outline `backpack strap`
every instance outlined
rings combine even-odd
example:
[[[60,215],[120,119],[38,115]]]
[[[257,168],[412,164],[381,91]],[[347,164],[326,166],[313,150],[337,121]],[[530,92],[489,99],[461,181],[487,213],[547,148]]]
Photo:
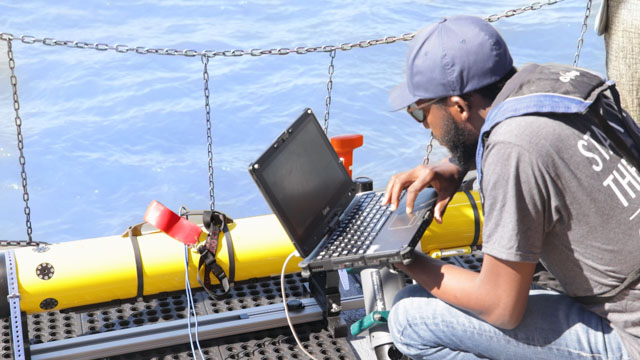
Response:
[[[519,70],[505,85],[494,101],[480,131],[476,156],[476,166],[479,188],[482,196],[482,181],[483,176],[482,161],[485,143],[494,127],[508,119],[533,114],[553,114],[586,113],[595,100],[599,97],[601,93],[614,87],[614,81],[607,81],[599,75],[584,69],[577,70],[566,65],[552,64],[541,65],[535,64],[530,64]]]
[[[638,146],[640,146],[640,138],[638,138],[637,130],[631,129],[629,127],[625,120],[625,115],[619,102],[619,97],[613,96],[620,119],[620,125],[624,131],[632,140],[636,148],[636,155],[632,148],[622,139],[618,133],[602,113],[603,109],[600,98],[589,108],[589,112],[595,117],[602,131],[611,141],[617,150],[621,153],[622,157],[637,169],[640,169],[640,160],[638,157]],[[613,87],[609,89],[612,95],[618,95],[617,90]]]
[[[603,132],[612,142],[615,147],[622,155],[623,159],[627,160],[633,166],[637,169],[640,169],[640,160],[634,153],[632,149],[619,135],[602,113],[602,99],[599,98],[589,110],[590,113],[594,115]],[[634,269],[619,286],[604,293],[587,296],[578,296],[574,298],[580,302],[589,305],[603,303],[613,298],[630,285],[640,279],[640,266]],[[620,119],[620,124],[632,140],[638,151],[637,146],[640,145],[637,129],[629,128],[633,125],[627,123],[625,115],[620,103],[620,98],[616,89],[613,85],[609,90],[615,103]]]

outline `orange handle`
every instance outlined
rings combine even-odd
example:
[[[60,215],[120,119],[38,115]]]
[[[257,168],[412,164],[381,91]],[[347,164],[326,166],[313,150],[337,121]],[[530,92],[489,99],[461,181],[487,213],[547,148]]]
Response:
[[[335,136],[331,138],[331,143],[339,158],[342,160],[343,164],[350,176],[352,176],[353,150],[363,145],[363,134],[351,134],[349,135],[343,135]]]

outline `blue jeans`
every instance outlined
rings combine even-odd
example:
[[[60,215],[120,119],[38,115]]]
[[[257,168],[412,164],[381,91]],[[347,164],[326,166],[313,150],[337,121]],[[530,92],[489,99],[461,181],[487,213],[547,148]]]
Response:
[[[588,310],[571,298],[553,291],[543,290],[531,290],[528,300],[527,308],[521,323],[513,330],[500,329],[468,313],[450,305],[434,297],[419,285],[411,285],[400,291],[391,310],[389,318],[389,329],[397,348],[406,355],[416,359],[475,359],[479,358],[504,359],[630,359],[619,337],[606,320]]]

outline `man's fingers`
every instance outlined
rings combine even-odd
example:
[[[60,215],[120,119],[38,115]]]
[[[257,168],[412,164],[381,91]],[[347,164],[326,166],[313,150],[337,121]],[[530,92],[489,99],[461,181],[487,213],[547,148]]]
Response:
[[[407,215],[412,213],[415,202],[415,200],[417,197],[419,191],[420,190],[416,191],[410,188],[407,190],[406,197],[406,211]]]
[[[386,186],[385,191],[382,202],[382,205],[388,205],[391,199],[391,193],[393,186],[393,185],[397,180],[397,176],[393,176],[389,181]]]
[[[442,217],[444,214],[442,203],[437,203],[434,210],[434,219],[438,224],[442,224]]]
[[[392,180],[390,180],[386,186],[384,195],[382,199],[382,205],[385,205],[389,203],[390,197],[390,189]]]
[[[419,182],[415,182],[407,189],[406,196],[406,211],[407,215],[412,213],[415,202],[416,199],[419,193],[426,186],[420,186]]]
[[[406,213],[411,214],[417,197],[420,192],[426,187],[427,187],[433,178],[433,172],[427,172],[418,177],[407,189],[406,198]]]
[[[451,199],[451,197],[446,197],[442,198],[438,197],[435,208],[434,209],[434,218],[438,224],[442,224],[442,219],[446,210],[447,206]]]
[[[391,198],[390,203],[390,208],[388,208],[392,211],[394,211],[397,209],[399,201],[400,195],[403,189],[403,185],[400,181],[396,181],[392,186],[390,193]]]
[[[386,187],[384,196],[382,201],[382,205],[390,204],[390,210],[394,211],[397,207],[399,202],[399,198],[402,191],[406,185],[404,184],[408,182],[408,176],[406,171],[405,173],[397,174],[392,177],[388,183]]]
[[[407,198],[407,213],[411,213],[412,211],[415,200],[419,192],[427,186],[431,181],[434,175],[432,171],[423,171],[428,168],[423,166],[419,166],[411,170],[400,174],[394,175],[388,183],[385,190],[385,194],[382,200],[383,205],[389,204],[389,210],[394,211],[398,208],[399,200],[402,190],[408,187]]]

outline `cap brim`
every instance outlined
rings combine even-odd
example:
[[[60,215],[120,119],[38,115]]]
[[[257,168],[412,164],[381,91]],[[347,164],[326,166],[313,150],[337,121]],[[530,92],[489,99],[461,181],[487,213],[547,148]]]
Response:
[[[405,108],[414,102],[418,100],[409,92],[408,85],[406,81],[404,81],[392,89],[389,96],[389,100],[395,112]]]

